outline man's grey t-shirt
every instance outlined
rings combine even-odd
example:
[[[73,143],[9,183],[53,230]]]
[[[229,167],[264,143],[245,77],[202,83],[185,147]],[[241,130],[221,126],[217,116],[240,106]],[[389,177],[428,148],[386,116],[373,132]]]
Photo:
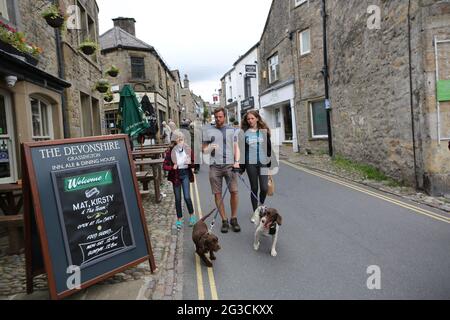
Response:
[[[237,130],[231,126],[225,125],[220,128],[213,126],[206,128],[203,132],[203,144],[216,144],[219,146],[211,156],[210,164],[215,165],[213,164],[220,165],[227,164],[231,165],[234,164],[234,150],[233,145],[238,142],[238,138],[239,130]]]

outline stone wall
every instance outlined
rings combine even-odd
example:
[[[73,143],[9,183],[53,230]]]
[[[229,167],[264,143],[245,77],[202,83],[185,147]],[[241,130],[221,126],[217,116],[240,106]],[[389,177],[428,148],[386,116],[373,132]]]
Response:
[[[79,37],[80,33],[76,30],[67,30],[63,36],[63,45],[65,72],[65,79],[73,85],[66,91],[66,97],[68,105],[68,118],[70,130],[70,137],[74,138],[84,136],[82,126],[81,93],[86,95],[93,99],[97,100],[99,104],[99,109],[100,123],[93,119],[93,126],[99,126],[102,134],[105,133],[104,123],[103,100],[103,95],[95,90],[96,82],[103,77],[102,70],[100,64],[100,54],[99,49],[93,56],[86,56],[78,50],[80,42],[84,40]],[[81,1],[85,6],[84,8],[86,12],[94,21],[96,37],[98,40],[98,9],[94,1]],[[60,0],[62,6],[67,7],[73,3],[69,0]],[[83,115],[89,119],[90,115]]]
[[[415,181],[409,76],[408,1],[395,1],[351,0],[346,2],[336,1],[328,1],[328,9],[329,21],[328,25],[329,35],[330,93],[332,106],[333,140],[336,153],[359,162],[368,163],[383,170],[388,175],[411,184]],[[367,25],[367,7],[373,4],[378,5],[382,13],[381,30],[368,30]]]
[[[437,139],[435,68],[433,38],[436,34],[443,38],[450,39],[450,3],[443,1],[411,1],[410,7],[407,1],[356,1],[328,1],[329,25],[328,23],[331,101],[333,108],[332,115],[334,148],[336,153],[360,162],[372,164],[392,177],[410,184],[425,188],[430,194],[450,194],[450,155],[444,142],[439,145]],[[366,26],[369,15],[366,10],[371,4],[381,7],[381,20],[380,29],[371,30]],[[441,55],[441,73],[446,73],[450,80],[450,50]],[[442,124],[444,132],[450,125],[447,116]]]
[[[291,42],[289,38],[289,17],[290,0],[277,0],[272,3],[271,10],[263,34],[261,38],[258,52],[259,70],[259,89],[260,95],[264,93],[265,90],[271,86],[289,79],[293,77],[293,64],[291,46]],[[280,67],[279,80],[276,82],[269,84],[268,63],[268,59],[277,52]]]
[[[290,26],[292,50],[296,88],[295,108],[297,125],[298,141],[300,148],[300,152],[307,151],[318,152],[328,150],[328,138],[313,138],[312,132],[310,103],[315,101],[324,100],[325,96],[323,76],[321,72],[324,64],[323,57],[323,36],[321,10],[321,1],[310,1],[295,8],[291,2],[290,17]],[[306,29],[310,29],[310,38],[311,52],[304,55],[300,55],[300,33]]]
[[[19,22],[17,27],[18,31],[24,32],[27,43],[33,44],[43,49],[42,55],[41,53],[38,58],[39,62],[37,67],[55,76],[58,76],[58,70],[56,50],[55,30],[47,24],[44,18],[42,18],[41,13],[44,10],[39,8],[42,6],[42,1],[28,0],[22,0],[17,3],[19,11],[19,16],[18,18]]]
[[[417,10],[413,26],[416,35],[420,33],[421,37],[417,37],[418,47],[423,48],[423,52],[413,64],[424,66],[416,71],[413,79],[420,84],[421,91],[417,90],[414,95],[417,105],[421,105],[422,117],[419,123],[421,143],[420,149],[423,160],[423,169],[419,173],[423,181],[423,185],[427,192],[433,195],[450,194],[450,151],[448,147],[448,141],[442,141],[438,144],[437,131],[436,83],[435,79],[436,63],[433,42],[435,36],[440,40],[450,40],[450,3],[446,1],[421,1],[421,6]],[[450,80],[450,43],[438,44],[439,79]],[[450,101],[440,103],[441,136],[446,138],[450,138]]]

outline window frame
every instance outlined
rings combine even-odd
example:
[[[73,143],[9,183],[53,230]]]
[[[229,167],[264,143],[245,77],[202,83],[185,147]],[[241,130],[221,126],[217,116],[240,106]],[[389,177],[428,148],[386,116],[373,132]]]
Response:
[[[46,141],[54,139],[53,124],[52,105],[46,100],[39,97],[32,96],[30,97],[31,119],[31,136],[34,141]],[[38,101],[39,120],[40,118],[39,125],[40,135],[35,135],[34,129],[33,116],[33,100]],[[48,135],[44,135],[44,124],[43,126],[44,119],[42,109],[42,104],[46,105],[45,106],[45,110],[47,123],[47,130]]]
[[[19,17],[18,2],[13,0],[0,0],[1,1],[3,2],[5,6],[6,12],[8,15],[8,17],[0,16],[0,21],[1,21],[11,26],[16,28],[19,24]]]
[[[268,60],[268,78],[269,84],[271,84],[279,80],[280,76],[279,75],[280,70],[279,63],[279,57],[278,53],[273,54]],[[275,67],[274,73],[276,79],[272,79],[272,69],[274,65]],[[271,61],[271,60],[275,58],[276,58],[276,64],[272,64]]]
[[[323,104],[325,112],[326,114],[325,104],[325,100],[321,100],[310,101],[309,104],[310,116],[311,130],[311,137],[314,139],[324,139],[328,138],[329,135],[328,134],[324,135],[315,135],[314,123],[313,110],[313,105],[314,103],[323,102]],[[327,130],[328,132],[328,127]]]
[[[300,56],[303,56],[311,53],[312,49],[311,44],[311,31],[310,27],[299,32],[299,48]],[[308,38],[309,50],[307,51],[303,51],[303,37],[302,35],[306,32],[308,32]]]
[[[144,57],[134,56],[130,56],[131,75],[131,79],[134,80],[144,80],[146,79],[145,64],[145,59]],[[137,77],[134,75],[136,75],[133,71],[133,66],[136,66],[136,63],[133,63],[133,59],[140,59],[138,60],[142,61],[142,77]]]

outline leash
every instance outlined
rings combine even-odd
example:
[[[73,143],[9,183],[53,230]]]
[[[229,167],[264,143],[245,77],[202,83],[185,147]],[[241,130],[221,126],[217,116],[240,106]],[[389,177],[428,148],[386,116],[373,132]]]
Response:
[[[238,175],[239,179],[243,182],[244,186],[249,190],[251,194],[257,202],[258,202],[259,206],[263,206],[265,205],[261,203],[259,199],[251,189],[249,185],[246,182],[244,178],[240,175]]]

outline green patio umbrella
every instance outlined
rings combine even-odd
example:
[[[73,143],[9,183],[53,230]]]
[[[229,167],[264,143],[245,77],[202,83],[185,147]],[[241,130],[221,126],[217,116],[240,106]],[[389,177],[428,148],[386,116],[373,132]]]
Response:
[[[122,131],[122,133],[127,134],[132,138],[136,138],[139,134],[145,131],[149,128],[149,124],[139,103],[133,90],[130,85],[125,85],[120,93],[120,98],[118,114],[118,126]]]

